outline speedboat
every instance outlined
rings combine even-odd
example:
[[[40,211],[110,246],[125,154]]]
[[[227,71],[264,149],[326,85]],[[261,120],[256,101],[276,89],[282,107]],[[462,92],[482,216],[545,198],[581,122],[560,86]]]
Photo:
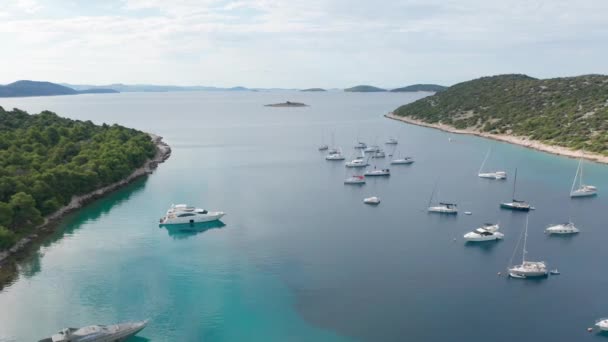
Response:
[[[478,177],[482,178],[499,180],[503,180],[507,178],[507,175],[505,171],[494,171],[496,172],[478,173]]]
[[[584,185],[578,188],[579,189],[572,190],[570,196],[573,197],[586,197],[593,196],[597,195],[597,189],[595,186],[589,185]]]
[[[385,152],[381,150],[377,150],[374,154],[373,152],[372,158],[385,158]]]
[[[579,229],[571,222],[566,222],[568,223],[564,223],[550,226],[545,229],[546,234],[572,234],[579,233]]]
[[[483,241],[490,241],[499,240],[504,238],[504,234],[498,232],[499,226],[498,224],[486,223],[485,222],[484,226],[478,228],[473,231],[468,233],[464,235],[464,239],[468,241],[474,242]]]
[[[434,213],[447,214],[457,214],[458,212],[457,205],[452,203],[445,203],[441,202],[437,205],[431,206],[428,207],[428,212]]]
[[[392,165],[404,165],[411,164],[415,161],[414,160],[412,157],[405,157],[403,158],[393,159],[391,162]]]
[[[596,326],[602,331],[608,331],[608,318],[602,318],[598,320],[597,319],[595,326]]]
[[[389,138],[386,142],[385,144],[394,145],[398,144],[398,143],[397,139],[393,138]]]
[[[209,211],[184,204],[179,204],[175,205],[172,205],[168,210],[165,216],[160,219],[160,225],[174,224],[197,223],[215,221],[221,219],[226,213],[219,211]]]
[[[328,153],[328,154],[325,158],[326,160],[335,161],[340,161],[345,159],[344,155],[339,151],[334,152],[336,153]]]
[[[366,149],[367,147],[367,145],[363,142],[357,142],[357,144],[353,147],[356,149]]]
[[[325,151],[329,149],[328,145],[320,145],[318,148],[319,151]]]
[[[371,176],[390,176],[390,170],[388,169],[375,169],[371,170],[365,171],[364,176],[368,177]]]
[[[374,196],[366,198],[362,201],[366,204],[376,205],[380,203],[380,199],[378,197]]]
[[[365,177],[363,176],[358,175],[354,175],[344,180],[344,184],[353,184],[357,185],[361,184],[365,184]]]
[[[93,325],[80,328],[66,328],[48,338],[43,339],[38,342],[95,342],[118,341],[124,341],[136,334],[146,327],[148,321],[146,321],[121,323],[112,325]]]

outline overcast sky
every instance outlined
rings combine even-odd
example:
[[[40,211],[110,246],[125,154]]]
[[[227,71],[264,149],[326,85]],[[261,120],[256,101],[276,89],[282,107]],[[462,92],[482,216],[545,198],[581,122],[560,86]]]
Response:
[[[344,87],[360,84],[394,87],[416,83],[436,83],[449,85],[481,76],[506,73],[524,73],[541,78],[596,73],[608,74],[608,0],[537,0],[515,1],[469,0],[402,0],[398,1],[342,0],[235,0],[1,0],[0,12],[0,84],[22,79],[94,84],[127,83],[268,87]]]

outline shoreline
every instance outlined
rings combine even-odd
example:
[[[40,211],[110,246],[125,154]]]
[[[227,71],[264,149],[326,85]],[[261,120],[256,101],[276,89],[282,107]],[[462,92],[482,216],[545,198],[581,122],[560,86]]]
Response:
[[[33,232],[17,241],[10,249],[0,252],[0,290],[3,288],[5,279],[9,279],[11,274],[11,270],[7,270],[8,274],[2,274],[5,269],[10,268],[11,261],[13,261],[28,254],[28,248],[38,241],[42,240],[56,229],[56,223],[68,214],[96,200],[133,182],[133,181],[153,172],[158,166],[169,158],[171,154],[171,149],[169,145],[164,142],[162,137],[148,133],[154,143],[156,148],[156,154],[153,158],[149,159],[140,167],[135,170],[127,177],[119,181],[79,196],[73,196],[70,202],[53,213],[44,218],[44,222],[40,225],[34,228]]]
[[[434,124],[411,118],[396,115],[391,112],[383,116],[387,118],[419,126],[436,129],[446,132],[458,134],[472,135],[485,138],[508,143],[551,154],[573,158],[580,158],[604,164],[608,164],[608,156],[587,152],[580,150],[573,150],[569,148],[555,145],[551,145],[535,140],[531,140],[525,137],[488,133],[467,129],[458,129],[451,126],[439,123]]]

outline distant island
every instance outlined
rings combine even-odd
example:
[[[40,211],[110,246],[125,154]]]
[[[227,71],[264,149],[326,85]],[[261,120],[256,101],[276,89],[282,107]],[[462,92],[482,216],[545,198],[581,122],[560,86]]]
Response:
[[[388,90],[380,88],[368,85],[359,85],[354,87],[344,89],[345,92],[385,92]]]
[[[536,79],[522,74],[510,74],[480,78],[454,85],[443,91],[395,109],[388,117],[419,125],[427,126],[457,133],[473,134],[521,145],[557,154],[575,157],[582,157],[608,163],[608,75],[592,75],[547,79]]]
[[[0,97],[17,97],[40,96],[72,95],[94,93],[98,94],[101,93],[118,93],[118,91],[111,89],[105,89],[101,88],[95,89],[89,89],[77,90],[57,84],[49,82],[44,82],[24,80],[20,80],[3,86],[0,85]]]
[[[322,88],[309,88],[307,89],[303,89],[300,91],[307,92],[325,92],[326,90]]]
[[[283,103],[270,104],[266,104],[265,106],[270,107],[304,107],[309,106],[303,103],[287,101]]]
[[[421,91],[426,92],[438,92],[446,90],[448,87],[443,86],[434,84],[415,84],[409,86],[398,88],[392,89],[389,91],[394,92],[417,92]]]

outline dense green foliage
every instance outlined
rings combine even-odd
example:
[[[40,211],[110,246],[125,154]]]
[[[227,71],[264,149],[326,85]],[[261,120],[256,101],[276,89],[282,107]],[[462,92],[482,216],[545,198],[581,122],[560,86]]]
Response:
[[[551,144],[600,153],[608,155],[608,76],[594,75],[540,80],[523,75],[500,75],[502,76],[485,77],[451,86],[447,90],[400,107],[393,112],[397,115],[410,117],[430,123],[443,123],[462,129],[466,128],[486,132],[521,136]]]
[[[346,92],[384,92],[388,90],[384,89],[368,85],[359,85],[357,86],[345,89],[343,90]]]
[[[118,91],[111,89],[91,89],[77,90],[61,85],[49,82],[44,82],[24,80],[20,80],[4,86],[0,85],[0,97],[15,97],[38,96],[67,95],[72,95],[90,93],[118,93]]]
[[[90,192],[101,187],[123,179],[155,154],[155,147],[151,139],[146,133],[116,125],[96,125],[89,121],[85,122],[62,118],[53,113],[46,111],[36,115],[30,115],[20,110],[6,111],[0,106],[0,250],[11,244],[6,242],[28,229],[41,223],[44,215],[48,215],[69,202],[73,196]]]
[[[413,84],[415,85],[410,85],[405,87],[397,88],[390,90],[392,92],[416,92],[420,91],[431,92],[438,92],[443,91],[448,88],[447,87],[439,85],[433,84]]]

